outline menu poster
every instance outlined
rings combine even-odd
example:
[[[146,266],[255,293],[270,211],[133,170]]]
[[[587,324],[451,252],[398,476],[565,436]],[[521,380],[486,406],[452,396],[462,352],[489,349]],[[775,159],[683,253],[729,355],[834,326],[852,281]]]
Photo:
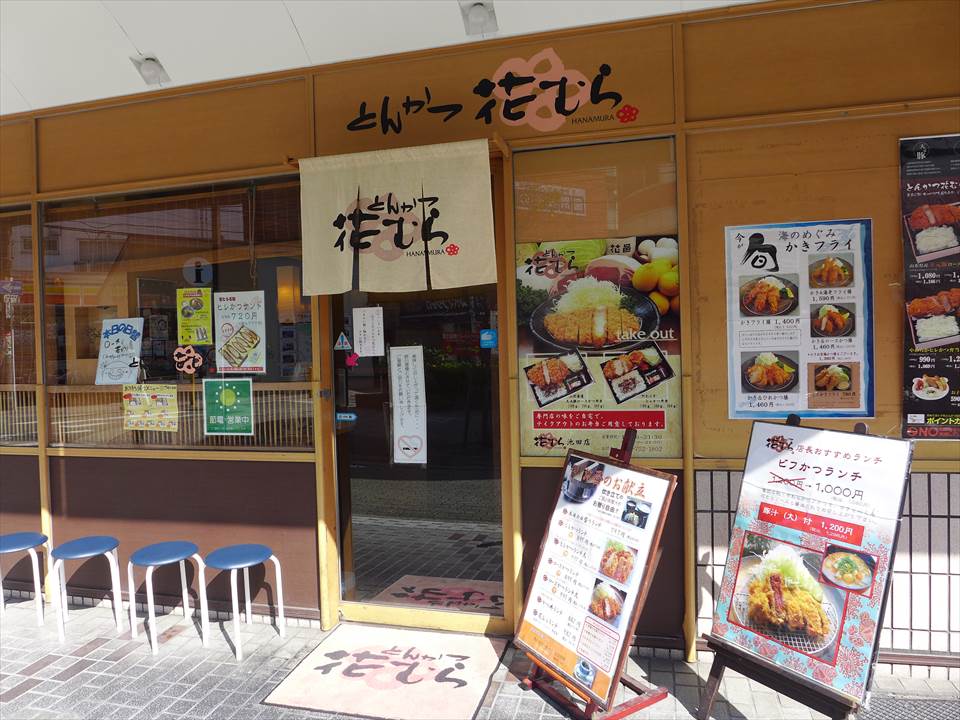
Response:
[[[136,383],[139,375],[141,346],[143,338],[143,318],[106,319],[102,321],[95,385],[103,385]]]
[[[261,374],[266,373],[264,291],[243,291],[242,292],[214,293],[214,312],[216,331],[216,347],[217,371],[222,374],[241,373]]]
[[[726,227],[728,397],[730,418],[781,418],[793,413],[803,417],[872,417],[874,413],[871,236],[871,220],[857,219]]]
[[[612,703],[637,619],[651,579],[665,517],[676,483],[676,476],[642,469],[595,455],[571,452],[567,454],[561,486],[533,574],[515,642],[592,698],[605,709]]]
[[[904,288],[903,437],[923,439],[960,440],[960,359],[960,215],[960,135],[900,139],[901,223],[904,258]]]
[[[420,464],[427,462],[427,417],[423,352],[423,346],[390,347],[390,376],[393,429],[392,433],[393,451],[393,463]]]
[[[758,422],[753,427],[724,574],[714,614],[712,637],[786,673],[802,677],[827,691],[860,701],[866,694],[885,603],[911,453],[911,442],[850,433]]]
[[[122,396],[123,406],[123,430],[145,430],[165,432],[178,432],[178,413],[177,385],[149,384],[125,384],[123,388]]]
[[[637,429],[634,456],[675,458],[681,454],[679,256],[676,236],[632,237],[527,243],[516,245],[518,346],[520,369],[520,455],[564,457],[568,451],[603,451],[618,444],[625,429]]]
[[[382,357],[384,353],[384,342],[383,309],[379,306],[353,308],[352,314],[353,322],[354,352],[360,357]]]
[[[207,288],[177,288],[176,293],[178,339],[180,345],[211,345],[213,338],[211,319],[211,290]]]

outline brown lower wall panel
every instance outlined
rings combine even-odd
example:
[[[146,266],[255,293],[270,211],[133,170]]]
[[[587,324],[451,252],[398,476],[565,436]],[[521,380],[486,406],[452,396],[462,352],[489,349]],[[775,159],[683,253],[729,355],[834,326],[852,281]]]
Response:
[[[123,589],[127,590],[126,571],[129,555],[143,545],[166,540],[188,540],[197,544],[203,557],[220,546],[238,543],[261,543],[270,546],[282,564],[285,605],[289,614],[316,618],[319,611],[315,471],[313,464],[293,463],[85,458],[50,458],[53,527],[57,544],[83,535],[106,534],[118,537]],[[99,557],[87,561],[67,563],[67,583],[71,591],[102,593],[110,587],[107,562]],[[251,589],[260,612],[276,601],[273,567],[251,569]],[[207,593],[212,605],[230,606],[229,574],[207,569]],[[157,594],[179,599],[180,588],[178,567],[169,565],[154,572],[154,588]],[[138,594],[144,592],[144,570],[135,573]],[[189,563],[188,580],[195,594],[195,565]]]
[[[38,460],[36,456],[25,456],[3,455],[0,459],[0,535],[18,532],[40,532],[40,494]],[[16,583],[29,583],[32,588],[32,573],[29,557],[26,553],[12,554],[0,556],[0,566],[4,580],[9,580]]]
[[[663,554],[650,588],[647,602],[638,622],[635,635],[642,637],[644,644],[666,647],[680,647],[678,640],[683,641],[684,586],[683,581],[683,498],[682,475],[678,475],[678,486],[674,494],[661,540]],[[523,468],[521,477],[522,529],[524,544],[522,568],[524,589],[528,587],[531,575],[558,491],[561,478],[561,468]]]

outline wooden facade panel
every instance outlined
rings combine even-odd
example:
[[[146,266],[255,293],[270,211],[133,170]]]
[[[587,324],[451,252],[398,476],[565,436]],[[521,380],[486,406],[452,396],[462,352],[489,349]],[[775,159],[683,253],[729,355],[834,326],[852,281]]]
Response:
[[[897,146],[898,137],[949,132],[956,129],[956,112],[905,114],[881,119],[851,120],[692,135],[688,140],[688,161],[692,169],[704,166],[703,158],[725,155],[725,176],[700,181],[696,172],[692,173],[689,187],[691,240],[694,253],[692,272],[694,336],[693,349],[695,396],[684,401],[694,403],[695,454],[699,457],[735,457],[746,447],[751,422],[728,420],[727,389],[727,356],[718,346],[718,335],[726,332],[724,228],[731,225],[866,217],[873,219],[874,355],[875,366],[876,418],[868,421],[872,433],[899,437],[900,430],[902,343],[902,251],[899,220],[899,174]],[[914,457],[947,459],[956,455],[948,443],[921,443]],[[824,426],[851,430],[855,421],[823,421]]]
[[[19,532],[40,532],[40,492],[38,459],[36,456],[2,455],[0,459],[0,534]],[[0,570],[5,581],[10,580],[27,584],[32,590],[32,572],[29,557],[25,552],[0,556]]]
[[[960,6],[956,0],[887,0],[871,3],[852,3],[752,15],[725,20],[688,23],[683,30],[686,120],[700,120],[955,96],[960,95]]]
[[[33,173],[34,159],[32,133],[33,120],[24,120],[0,124],[0,198],[7,198],[28,195],[33,192]]]
[[[41,118],[38,122],[40,192],[53,192],[248,170],[284,167],[287,156],[302,157],[311,154],[311,129],[309,123],[309,89],[306,77],[131,103]]]

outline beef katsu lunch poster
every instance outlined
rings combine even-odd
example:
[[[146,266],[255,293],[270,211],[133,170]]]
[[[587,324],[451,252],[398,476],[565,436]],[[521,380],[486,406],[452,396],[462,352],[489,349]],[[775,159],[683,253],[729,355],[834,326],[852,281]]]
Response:
[[[960,376],[960,232],[960,135],[900,139],[901,202],[904,261],[904,317],[903,436],[907,438],[953,440],[960,439],[960,387],[952,387]]]
[[[712,637],[783,669],[860,702],[867,691],[888,586],[911,451],[910,441],[756,421],[753,427],[735,520],[713,621]]]
[[[729,418],[779,418],[791,413],[806,417],[873,417],[874,411],[871,220],[857,219],[726,227],[728,390]]]
[[[619,445],[625,428],[638,430],[634,456],[677,457],[681,454],[679,256],[676,236],[631,237],[526,243],[516,245],[518,344],[520,371],[521,456],[565,456],[568,450],[606,454],[610,448]]]
[[[654,569],[650,562],[656,555],[665,516],[676,484],[675,476],[627,466],[599,456],[570,453],[566,458],[560,490],[529,587],[515,642],[603,705],[614,697],[625,654],[629,648],[636,617]]]

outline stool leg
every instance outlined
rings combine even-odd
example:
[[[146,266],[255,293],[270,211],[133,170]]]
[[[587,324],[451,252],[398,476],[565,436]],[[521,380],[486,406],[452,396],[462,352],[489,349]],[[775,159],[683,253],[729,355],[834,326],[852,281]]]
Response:
[[[209,615],[205,583],[205,565],[199,554],[194,554],[193,557],[197,563],[198,571],[197,575],[200,599],[201,613],[201,631],[203,648],[209,647],[208,636],[209,638]]]
[[[115,549],[106,553],[105,552],[110,568],[115,619],[118,634],[123,633],[122,624],[122,600],[118,553]]]
[[[65,565],[62,560],[59,565],[59,587],[61,594],[61,607],[64,623],[69,614],[67,596],[67,588],[65,578]]]
[[[180,571],[182,590],[182,608],[183,616],[187,618],[189,611],[189,602],[186,578],[185,565],[185,561],[181,560],[179,564],[180,566]]]
[[[237,580],[237,569],[230,570],[231,595],[235,636],[236,657],[238,661],[242,661],[242,652],[240,632],[240,619]]]
[[[135,639],[138,635],[137,627],[135,589],[133,566],[132,562],[128,562],[128,583],[129,605],[129,616],[131,631],[131,638]]]
[[[246,621],[248,625],[252,623],[252,600],[250,591],[249,576],[249,568],[244,568],[244,589],[245,603]]]
[[[28,552],[31,558],[34,583],[37,618],[38,627],[43,625],[43,599],[40,580],[39,565],[35,548],[29,548]],[[2,589],[0,589],[0,596],[2,596]]]
[[[149,566],[146,572],[146,585],[148,605],[148,626],[153,655],[158,653],[158,643],[156,627],[156,623],[152,577],[155,567]]]
[[[61,644],[65,642],[65,594],[62,589],[61,585],[63,574],[63,560],[56,560],[53,564],[50,575],[53,585],[53,595],[57,607],[58,629],[58,637]]]
[[[278,627],[280,638],[285,638],[285,623],[282,576],[280,561],[272,554],[270,558],[273,562],[275,568],[277,583],[277,598],[278,620]]]

